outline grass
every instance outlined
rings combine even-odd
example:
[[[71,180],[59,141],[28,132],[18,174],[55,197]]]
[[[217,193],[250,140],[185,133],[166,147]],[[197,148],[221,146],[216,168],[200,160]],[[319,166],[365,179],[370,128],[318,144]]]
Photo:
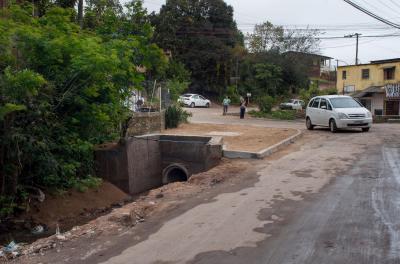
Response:
[[[278,110],[267,113],[259,111],[253,111],[255,110],[251,111],[250,110],[249,114],[254,117],[260,118],[264,118],[282,120],[295,120],[296,118],[296,111],[292,110]]]

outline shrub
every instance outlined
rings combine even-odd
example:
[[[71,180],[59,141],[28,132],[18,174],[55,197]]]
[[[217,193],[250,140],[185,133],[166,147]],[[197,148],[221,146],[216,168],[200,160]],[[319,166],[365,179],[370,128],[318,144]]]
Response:
[[[187,123],[189,118],[192,114],[186,111],[180,106],[176,104],[170,106],[166,109],[165,116],[165,127],[166,129],[171,128],[176,128],[182,123]]]
[[[272,119],[289,120],[294,120],[296,117],[296,111],[294,110],[279,110],[271,112],[271,117]]]
[[[258,101],[258,105],[261,112],[268,113],[270,113],[274,104],[274,98],[268,95],[264,96],[262,96]]]
[[[273,111],[269,113],[258,111],[254,111],[254,110],[249,112],[250,115],[259,118],[277,119],[282,120],[292,120],[296,119],[296,111],[294,110],[281,110]]]

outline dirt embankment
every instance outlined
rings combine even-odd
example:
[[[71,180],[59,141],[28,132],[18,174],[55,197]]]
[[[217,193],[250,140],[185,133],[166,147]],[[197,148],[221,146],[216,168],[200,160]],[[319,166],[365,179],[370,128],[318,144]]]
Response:
[[[0,238],[0,244],[6,244],[14,240],[16,243],[25,242],[31,242],[41,237],[52,235],[55,233],[57,226],[62,230],[67,230],[75,226],[89,221],[99,216],[110,212],[113,206],[122,205],[129,200],[129,196],[108,182],[103,182],[98,188],[90,189],[85,192],[80,192],[76,190],[71,190],[64,193],[56,194],[52,194],[46,193],[45,200],[41,203],[35,200],[31,202],[27,211],[16,218],[6,223],[1,227]],[[32,230],[38,226],[43,227],[44,231],[36,235],[32,235]]]

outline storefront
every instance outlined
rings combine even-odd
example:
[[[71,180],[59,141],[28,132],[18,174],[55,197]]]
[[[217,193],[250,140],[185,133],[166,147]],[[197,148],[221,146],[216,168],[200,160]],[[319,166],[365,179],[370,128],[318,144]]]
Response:
[[[374,116],[400,116],[400,83],[398,84],[388,84],[384,86],[373,86],[361,91],[357,92],[352,95],[353,97],[358,99],[367,109],[369,109]]]
[[[390,116],[396,116],[400,115],[400,103],[400,84],[386,84],[385,87],[386,96],[384,104],[385,106],[385,115]]]

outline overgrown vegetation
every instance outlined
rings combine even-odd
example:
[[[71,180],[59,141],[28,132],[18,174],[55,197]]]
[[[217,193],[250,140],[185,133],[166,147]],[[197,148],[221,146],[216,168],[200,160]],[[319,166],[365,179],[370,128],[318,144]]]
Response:
[[[82,191],[99,183],[93,176],[93,145],[116,139],[121,135],[120,126],[131,113],[125,104],[133,89],[139,89],[146,76],[137,70],[137,66],[143,66],[154,76],[164,71],[167,62],[161,49],[151,43],[152,31],[151,25],[138,19],[144,12],[136,1],[127,5],[126,13],[105,6],[103,11],[96,15],[97,22],[87,23],[94,26],[82,31],[76,22],[74,10],[57,7],[48,8],[42,17],[32,17],[32,6],[28,4],[11,6],[1,11],[0,28],[0,209],[0,217],[5,217],[27,198],[25,186],[33,186],[45,189],[77,188]]]
[[[252,110],[254,111],[250,111],[249,114],[254,117],[261,118],[275,119],[282,120],[295,120],[296,118],[296,111],[294,110],[279,110],[268,112],[256,111]]]
[[[259,110],[264,113],[270,113],[275,103],[275,102],[274,98],[268,95],[266,95],[259,98],[258,101]]]
[[[321,90],[314,84],[311,84],[308,89],[304,89],[300,90],[299,95],[300,99],[301,99],[305,102],[306,106],[308,103],[313,97],[321,95],[333,95],[338,94],[338,92],[336,88]]]
[[[167,129],[172,128],[176,128],[182,123],[187,123],[188,119],[191,115],[192,114],[184,110],[181,106],[177,104],[173,104],[166,109],[165,116],[165,128]]]

